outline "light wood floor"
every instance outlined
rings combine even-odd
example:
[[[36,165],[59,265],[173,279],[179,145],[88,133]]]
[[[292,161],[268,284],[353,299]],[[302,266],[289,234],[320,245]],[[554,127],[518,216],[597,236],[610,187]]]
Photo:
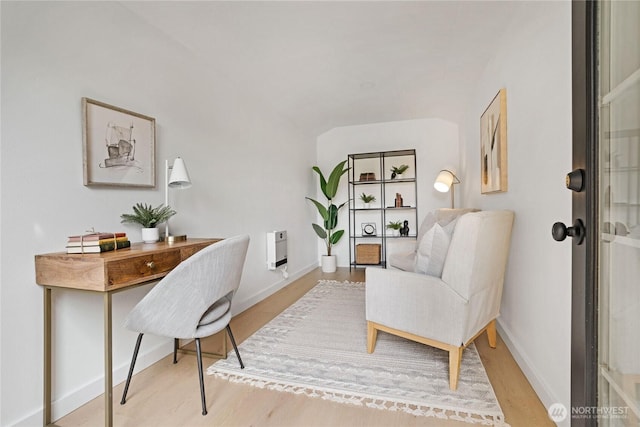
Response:
[[[130,387],[126,405],[119,405],[123,384],[114,387],[114,426],[356,426],[470,426],[463,423],[416,416],[404,413],[360,407],[232,383],[205,374],[208,415],[202,417],[196,364],[194,355],[179,355],[179,362],[173,366],[170,355],[134,376]],[[496,350],[487,345],[486,335],[482,335],[475,342],[508,423],[512,426],[553,426],[544,407],[499,336]],[[364,271],[344,268],[333,274],[322,273],[319,269],[312,272],[235,317],[230,323],[236,339],[240,343],[302,296],[321,279],[364,281]],[[95,399],[55,423],[59,426],[104,426],[103,396]],[[204,348],[214,351],[219,346],[220,336],[213,336]],[[205,368],[211,363],[211,359],[203,359]]]

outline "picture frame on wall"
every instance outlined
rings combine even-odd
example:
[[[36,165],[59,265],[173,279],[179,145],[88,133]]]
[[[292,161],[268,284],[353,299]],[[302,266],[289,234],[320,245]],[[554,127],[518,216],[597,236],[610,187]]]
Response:
[[[480,121],[480,141],[481,145],[480,149],[481,161],[481,193],[484,194],[502,192],[506,192],[508,188],[507,141],[507,116],[506,89],[502,88],[498,92],[482,115]]]
[[[91,186],[140,187],[155,188],[155,118],[134,112],[88,98],[82,98],[83,148],[83,163],[84,185]]]

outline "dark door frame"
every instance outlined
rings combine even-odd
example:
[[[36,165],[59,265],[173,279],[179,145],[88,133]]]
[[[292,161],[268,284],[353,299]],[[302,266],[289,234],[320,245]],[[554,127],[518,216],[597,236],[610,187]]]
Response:
[[[597,314],[598,250],[599,246],[598,227],[599,220],[598,205],[599,190],[598,183],[598,148],[597,70],[596,66],[597,54],[596,33],[597,25],[597,1],[572,1],[572,96],[573,120],[572,124],[573,138],[573,169],[584,169],[586,182],[582,192],[572,192],[572,222],[582,218],[586,229],[585,241],[580,245],[572,242],[572,314],[571,373],[571,408],[597,407]],[[596,419],[580,418],[571,420],[573,426],[589,426],[598,424]]]

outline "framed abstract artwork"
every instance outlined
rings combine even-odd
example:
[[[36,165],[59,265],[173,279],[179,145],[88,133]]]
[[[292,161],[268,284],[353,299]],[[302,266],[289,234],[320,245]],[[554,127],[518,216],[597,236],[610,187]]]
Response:
[[[155,188],[155,119],[150,117],[87,98],[82,98],[83,146],[83,160],[84,186],[144,187]]]
[[[480,139],[481,145],[480,149],[481,159],[481,194],[501,192],[506,192],[508,188],[507,151],[507,120],[506,89],[503,88],[498,92],[482,115],[480,121]]]

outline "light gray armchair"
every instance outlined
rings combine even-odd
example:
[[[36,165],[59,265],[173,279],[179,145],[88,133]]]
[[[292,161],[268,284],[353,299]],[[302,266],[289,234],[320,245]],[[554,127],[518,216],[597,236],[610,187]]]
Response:
[[[226,239],[204,248],[181,263],[158,283],[131,311],[125,321],[125,327],[139,333],[121,402],[125,404],[127,394],[142,338],[145,333],[174,338],[174,363],[178,362],[176,358],[178,339],[195,339],[203,415],[207,414],[205,397],[200,339],[214,334],[226,328],[241,367],[244,368],[229,323],[231,319],[231,302],[240,282],[249,242],[249,236],[243,235]]]
[[[374,351],[378,331],[382,331],[445,350],[449,352],[450,388],[456,391],[463,349],[486,329],[490,346],[495,348],[496,342],[495,320],[499,314],[505,270],[508,257],[514,213],[510,211],[481,211],[464,214],[451,223],[452,233],[440,277],[416,272],[374,268],[366,268],[366,293],[367,349],[370,354]],[[442,228],[435,224],[435,236],[442,232]],[[428,230],[424,238],[433,238]]]

